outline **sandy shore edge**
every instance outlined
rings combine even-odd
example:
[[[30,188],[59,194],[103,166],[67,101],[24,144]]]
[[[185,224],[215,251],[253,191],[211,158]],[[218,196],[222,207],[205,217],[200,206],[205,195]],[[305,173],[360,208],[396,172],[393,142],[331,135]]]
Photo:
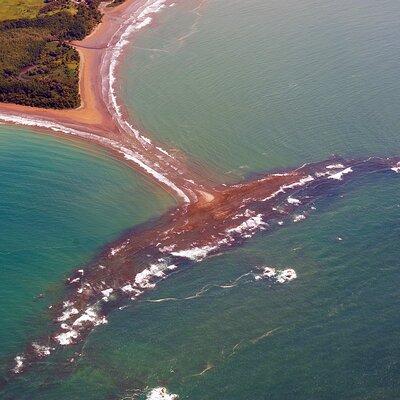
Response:
[[[189,166],[185,159],[170,154],[157,143],[144,136],[127,120],[120,109],[123,105],[118,102],[113,84],[120,57],[127,41],[132,42],[137,31],[152,24],[153,15],[169,4],[169,0],[127,0],[117,7],[106,7],[106,3],[102,3],[100,7],[103,14],[102,22],[84,40],[71,42],[80,54],[80,71],[79,88],[81,96],[81,104],[79,108],[64,110],[44,109],[5,103],[0,103],[0,120],[6,123],[27,126],[39,132],[44,131],[53,135],[83,140],[104,147],[119,159],[129,160],[129,165],[165,189],[180,203],[196,202],[207,203],[214,200],[214,183],[204,176],[204,171]],[[34,119],[37,123],[31,123]]]
[[[105,54],[107,47],[113,36],[118,30],[123,20],[131,15],[136,10],[145,5],[146,0],[127,0],[122,4],[115,7],[106,7],[103,2],[101,9],[103,16],[101,23],[97,25],[93,32],[84,39],[80,41],[75,41],[70,43],[78,52],[80,56],[79,87],[81,98],[81,106],[75,109],[45,109],[8,103],[0,103],[0,112],[6,112],[12,114],[41,118],[57,122],[61,124],[72,125],[76,127],[81,126],[86,130],[91,128],[98,132],[114,131],[117,128],[108,110],[103,98],[101,81],[102,77],[99,72],[99,67]]]

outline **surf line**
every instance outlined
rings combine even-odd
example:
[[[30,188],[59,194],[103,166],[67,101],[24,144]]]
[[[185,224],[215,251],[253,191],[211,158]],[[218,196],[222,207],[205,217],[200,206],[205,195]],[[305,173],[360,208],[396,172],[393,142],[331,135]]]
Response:
[[[105,12],[104,20],[91,35],[79,42],[71,42],[81,56],[80,89],[82,105],[78,110],[47,110],[7,104],[0,105],[0,122],[29,126],[85,140],[104,147],[131,163],[133,167],[154,180],[174,196],[178,203],[207,202],[213,199],[213,190],[208,180],[202,177],[200,173],[188,167],[186,162],[163,148],[154,141],[145,136],[126,119],[126,114],[117,97],[116,80],[117,69],[121,56],[135,33],[152,23],[154,15],[166,7],[169,0],[151,0],[141,1],[128,0],[123,4]],[[118,15],[116,10],[122,8]]]
[[[223,186],[215,191],[216,195],[213,201],[205,204],[193,203],[169,211],[158,220],[135,228],[104,248],[99,255],[86,265],[75,270],[66,280],[66,295],[63,301],[51,306],[54,320],[54,331],[27,345],[24,352],[15,357],[11,370],[13,374],[18,374],[59,347],[81,343],[95,327],[107,323],[108,314],[131,301],[136,301],[163,280],[183,267],[189,267],[207,258],[233,249],[260,232],[268,233],[288,224],[301,222],[307,218],[314,208],[314,204],[317,199],[332,192],[342,185],[369,173],[386,173],[391,174],[400,172],[400,158],[371,158],[360,160],[345,160],[337,157],[319,163],[304,165],[297,169],[262,175],[255,179],[232,186]],[[271,282],[271,277],[275,277],[275,272],[269,268],[253,280]],[[291,281],[295,273],[290,269],[290,276],[285,274],[283,281]],[[195,295],[200,296],[207,287]],[[280,275],[275,281],[281,282]]]
[[[95,327],[107,323],[107,316],[125,301],[135,301],[179,268],[196,264],[208,257],[235,248],[261,231],[267,232],[289,223],[297,223],[307,218],[314,201],[336,187],[369,172],[400,172],[400,158],[370,158],[363,160],[345,160],[338,157],[278,173],[268,173],[235,185],[213,185],[210,180],[188,167],[186,163],[143,135],[128,122],[116,96],[115,75],[118,59],[134,32],[151,24],[152,16],[168,3],[161,0],[149,0],[140,4],[127,0],[121,15],[127,17],[128,24],[115,23],[115,10],[110,11],[110,26],[116,29],[106,29],[107,46],[100,46],[94,51],[93,42],[105,40],[101,35],[101,27],[86,39],[86,44],[79,49],[84,58],[83,77],[87,68],[100,65],[103,77],[89,88],[93,97],[91,104],[86,93],[88,82],[81,89],[84,104],[81,110],[59,112],[0,105],[0,121],[45,129],[51,132],[66,134],[99,144],[128,160],[178,198],[178,205],[156,221],[134,228],[103,248],[101,252],[85,266],[77,268],[67,279],[65,299],[51,306],[55,330],[28,345],[12,362],[11,374],[18,374],[50,354],[58,347],[79,344]],[[87,112],[97,123],[88,122]],[[101,108],[101,116],[95,113]]]
[[[60,124],[45,120],[28,118],[23,116],[19,116],[4,114],[0,113],[0,120],[5,122],[14,123],[19,125],[49,129],[53,131],[67,134],[91,141],[118,153],[124,157],[127,160],[131,161],[144,170],[148,174],[152,176],[156,180],[170,188],[178,196],[186,203],[190,202],[189,196],[164,175],[153,168],[148,160],[114,140],[103,137],[90,133],[67,127]]]

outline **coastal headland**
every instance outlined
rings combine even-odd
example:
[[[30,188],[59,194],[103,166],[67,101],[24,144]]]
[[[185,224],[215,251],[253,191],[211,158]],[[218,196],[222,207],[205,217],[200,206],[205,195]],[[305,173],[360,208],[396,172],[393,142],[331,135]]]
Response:
[[[10,104],[0,104],[0,122],[29,126],[37,130],[87,141],[100,145],[164,188],[176,198],[178,205],[159,219],[134,228],[103,248],[100,254],[83,267],[77,268],[66,280],[65,298],[51,307],[54,330],[26,346],[25,350],[15,357],[10,368],[13,374],[19,374],[38,360],[49,355],[59,346],[73,345],[82,341],[96,326],[107,323],[107,315],[125,301],[134,301],[182,266],[199,262],[205,258],[233,248],[261,231],[267,232],[286,224],[300,222],[312,211],[315,200],[350,180],[367,173],[400,173],[400,158],[372,158],[357,160],[346,160],[336,157],[318,163],[304,165],[295,169],[263,174],[231,186],[217,184],[203,167],[165,149],[160,144],[144,135],[127,119],[123,104],[119,101],[116,83],[118,64],[128,40],[134,40],[135,32],[154,23],[154,14],[170,4],[163,0],[126,0],[123,4],[113,8],[102,5],[103,20],[91,34],[82,41],[71,43],[80,54],[80,91],[82,106],[72,110],[47,110]]]
[[[99,8],[103,14],[102,22],[83,40],[69,42],[80,54],[79,90],[81,99],[81,107],[74,109],[45,109],[7,103],[0,103],[0,121],[31,126],[40,131],[44,130],[53,134],[73,137],[100,145],[106,148],[116,156],[125,159],[140,172],[151,177],[155,181],[166,189],[177,199],[192,200],[207,200],[212,198],[211,189],[206,190],[204,186],[213,186],[209,179],[205,179],[202,172],[192,164],[190,169],[186,160],[170,154],[141,133],[125,120],[123,106],[117,103],[115,84],[118,63],[128,39],[132,40],[135,32],[152,23],[154,14],[168,5],[168,1],[136,0],[128,0],[115,7],[107,7],[107,3],[102,3]],[[179,186],[184,189],[182,192],[174,182],[180,181]]]

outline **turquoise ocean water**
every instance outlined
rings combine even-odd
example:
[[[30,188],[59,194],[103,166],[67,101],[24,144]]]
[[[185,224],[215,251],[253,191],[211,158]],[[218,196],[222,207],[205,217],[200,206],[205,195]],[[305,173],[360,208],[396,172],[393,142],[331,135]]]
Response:
[[[91,333],[74,365],[64,361],[74,350],[59,354],[4,388],[4,399],[112,399],[133,398],[145,388],[164,386],[184,399],[239,400],[400,399],[399,296],[400,259],[399,240],[400,182],[398,174],[372,174],[335,191],[315,204],[317,209],[307,220],[255,238],[234,252],[209,259],[168,279],[140,302],[111,315],[108,324]],[[201,4],[189,1],[163,11],[155,28],[142,32],[126,58],[122,71],[123,95],[133,118],[155,137],[171,147],[179,148],[220,173],[221,181],[231,181],[262,170],[291,166],[337,154],[351,156],[400,154],[399,125],[400,84],[397,78],[400,4],[390,0],[312,1],[210,0]],[[47,324],[46,303],[62,293],[62,278],[72,268],[90,258],[102,244],[130,226],[156,215],[170,206],[172,201],[127,169],[93,148],[77,148],[61,141],[2,127],[0,134],[1,186],[1,310],[2,314],[0,360],[6,360]],[[255,282],[244,276],[233,288],[220,288],[261,265],[295,268],[298,279],[283,285]],[[206,285],[214,285],[200,297],[186,300]],[[44,300],[34,300],[37,293],[45,293]]]
[[[322,159],[335,152],[345,156],[363,156],[373,154],[398,154],[400,150],[399,122],[400,83],[397,77],[400,4],[395,0],[335,0],[331,1],[311,0],[250,0],[206,1],[199,8],[199,1],[184,1],[184,6],[171,8],[160,15],[158,26],[143,34],[132,47],[123,71],[128,84],[120,83],[132,117],[161,140],[194,156],[229,176],[242,176],[252,171],[286,167]]]
[[[0,249],[0,344],[0,370],[3,376],[13,357],[24,348],[27,343],[42,334],[49,321],[48,305],[61,297],[64,280],[70,271],[90,260],[105,243],[115,238],[125,229],[160,214],[173,204],[172,200],[160,190],[155,188],[125,166],[107,156],[105,152],[94,147],[64,141],[14,128],[0,126],[0,230],[1,234]],[[36,298],[41,294],[45,295],[43,299]]]

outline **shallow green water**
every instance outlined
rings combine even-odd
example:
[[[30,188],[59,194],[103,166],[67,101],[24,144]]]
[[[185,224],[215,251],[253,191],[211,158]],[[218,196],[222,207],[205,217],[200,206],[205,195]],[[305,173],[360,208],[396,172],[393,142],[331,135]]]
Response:
[[[27,340],[43,333],[43,327],[48,321],[47,305],[62,295],[63,280],[71,270],[88,261],[107,242],[117,237],[123,230],[157,215],[173,204],[170,198],[124,166],[109,157],[102,151],[90,146],[80,147],[70,143],[16,129],[1,126],[0,131],[0,230],[1,234],[0,249],[0,371],[4,372],[7,364],[27,344]],[[41,292],[46,296],[41,301],[36,298]]]
[[[85,399],[125,398],[136,388],[166,386],[183,399],[397,399],[400,392],[398,359],[400,355],[398,343],[399,307],[398,287],[400,250],[396,244],[400,233],[399,214],[400,180],[394,173],[367,177],[338,191],[332,192],[330,198],[317,202],[317,211],[304,222],[286,227],[270,235],[261,235],[234,252],[210,259],[171,277],[142,301],[112,315],[107,326],[100,327],[88,338],[78,362],[72,367],[56,365],[53,359],[8,387],[8,393],[16,393],[18,399],[81,399],[84,392]],[[282,285],[255,281],[245,275],[234,288],[213,287],[202,296],[189,300],[183,299],[198,292],[206,285],[226,285],[261,265],[270,265],[278,268],[295,267],[298,279]],[[176,299],[153,304],[147,300]],[[199,375],[210,366],[209,371]]]
[[[370,175],[335,192],[316,203],[317,209],[306,221],[257,237],[233,252],[206,261],[170,277],[139,303],[111,314],[108,325],[97,328],[85,343],[79,358],[70,350],[55,355],[37,369],[8,385],[2,394],[5,399],[53,400],[64,399],[121,399],[139,389],[164,386],[184,399],[245,400],[400,399],[398,283],[400,277],[399,222],[400,175],[390,173]],[[398,76],[399,4],[392,0],[311,1],[209,0],[194,14],[197,3],[189,1],[161,13],[156,27],[141,34],[126,60],[121,83],[128,106],[137,121],[161,141],[179,148],[221,172],[221,180],[233,179],[263,169],[285,167],[323,158],[334,152],[350,156],[400,153],[398,109],[400,93]],[[0,160],[4,160],[0,174],[2,251],[0,297],[3,323],[0,328],[1,360],[13,355],[48,322],[45,304],[61,293],[61,280],[71,268],[88,260],[101,245],[124,229],[164,210],[171,202],[126,169],[97,151],[70,147],[56,140],[22,133],[17,142],[9,129],[0,128]],[[283,285],[255,282],[245,275],[233,289],[219,288],[260,265],[295,268],[298,279]],[[209,284],[217,285],[195,300],[182,300]],[[68,354],[77,358],[76,364],[64,364]],[[168,298],[178,299],[154,303],[145,300]],[[46,294],[45,300],[33,300],[40,291]]]
[[[232,289],[214,288],[197,299],[156,303],[143,303],[116,314],[109,325],[91,337],[86,348],[92,364],[120,382],[145,383],[151,387],[162,384],[185,399],[398,399],[400,388],[398,358],[400,354],[398,343],[399,307],[398,287],[400,250],[396,244],[399,236],[399,208],[400,182],[397,176],[369,177],[341,192],[332,193],[333,197],[317,203],[318,211],[303,223],[285,228],[270,236],[260,236],[235,252],[211,259],[162,283],[157,291],[151,294],[150,299],[175,298],[181,299],[194,294],[207,284],[226,284],[260,265],[271,265],[280,268],[295,267],[299,278],[291,283],[270,286],[265,282],[255,282],[245,277]],[[122,367],[124,380],[117,378]],[[209,366],[215,367],[199,376]]]
[[[129,83],[124,90],[125,99],[138,123],[161,141],[184,150],[213,168],[225,173],[224,180],[266,169],[286,167],[324,158],[335,152],[350,157],[400,154],[398,53],[400,5],[395,1],[260,1],[211,1],[193,11],[199,2],[189,2],[168,10],[160,17],[158,26],[141,34],[125,64],[124,75]],[[390,176],[367,178],[352,187],[345,197],[325,200],[314,216],[303,224],[286,228],[269,237],[258,238],[233,254],[214,259],[163,284],[159,297],[184,296],[208,283],[223,282],[236,277],[261,263],[295,267],[300,279],[286,286],[267,288],[262,284],[243,285],[229,291],[218,290],[194,302],[147,304],[132,312],[135,316],[133,344],[124,347],[139,355],[141,362],[136,371],[137,377],[147,370],[149,385],[165,384],[175,393],[189,399],[392,399],[400,397],[398,359],[397,277],[400,265],[397,241],[399,231],[398,178]],[[208,362],[217,366],[200,377],[189,377],[206,369]],[[253,344],[251,340],[277,328],[271,335]],[[226,357],[239,342],[237,355]],[[122,329],[124,318],[116,316]]]
[[[262,0],[209,0],[197,12],[189,12],[199,5],[197,1],[185,1],[183,6],[170,8],[161,15],[158,26],[141,34],[138,41],[133,45],[123,72],[128,84],[123,86],[124,97],[135,118],[156,137],[197,157],[212,167],[241,176],[251,171],[302,164],[306,161],[323,159],[333,153],[349,156],[363,156],[373,154],[398,154],[400,150],[399,123],[400,91],[398,52],[400,4],[395,0],[335,0],[331,1],[311,0],[266,1]]]

